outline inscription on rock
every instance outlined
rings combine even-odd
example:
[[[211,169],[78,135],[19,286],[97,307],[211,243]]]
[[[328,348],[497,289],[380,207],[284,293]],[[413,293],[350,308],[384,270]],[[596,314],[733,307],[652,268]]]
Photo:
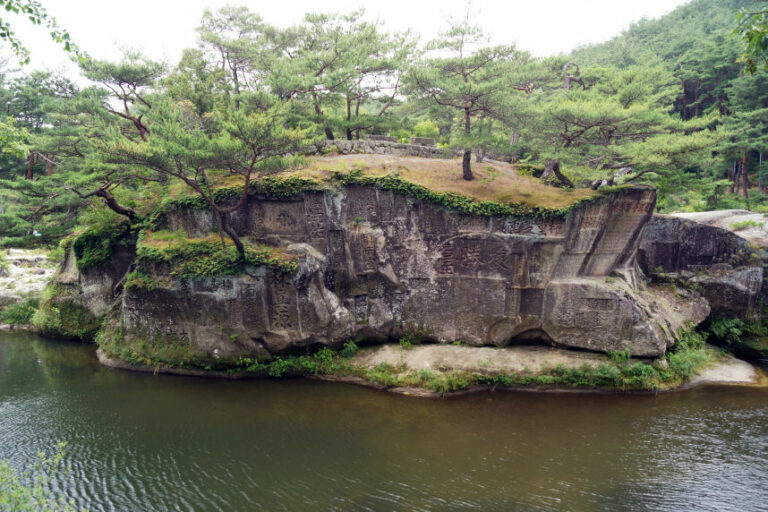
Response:
[[[540,316],[543,310],[544,290],[542,289],[522,289],[520,301],[520,315],[536,316]]]
[[[299,219],[301,218],[295,207],[288,204],[284,204],[264,203],[266,207],[264,221],[265,231],[280,235],[292,234],[293,235],[300,235],[303,229]]]
[[[356,323],[368,323],[368,297],[365,295],[354,296],[354,314]]]
[[[358,274],[365,274],[374,272],[377,268],[376,245],[375,238],[369,234],[359,234],[354,237],[352,247],[355,267]]]
[[[293,327],[292,317],[295,310],[294,304],[292,298],[294,291],[293,287],[281,280],[277,280],[272,283],[271,305],[271,314],[270,321],[272,329],[277,330],[289,329]]]
[[[496,238],[472,237],[457,237],[444,242],[440,247],[440,256],[437,267],[438,273],[450,275],[454,274],[466,277],[473,277],[479,274],[486,276],[497,276],[520,283],[525,272],[524,255],[511,252],[510,247],[503,241]]]
[[[311,194],[305,202],[306,222],[309,233],[310,240],[315,247],[321,248],[325,241],[325,236],[327,224],[326,211],[324,196],[317,194]]]

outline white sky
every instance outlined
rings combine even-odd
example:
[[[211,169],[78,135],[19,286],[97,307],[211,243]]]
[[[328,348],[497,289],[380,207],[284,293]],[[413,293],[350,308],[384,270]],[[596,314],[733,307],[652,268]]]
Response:
[[[289,1],[237,0],[131,0],[118,2],[114,0],[42,0],[43,4],[81,47],[96,58],[117,59],[121,53],[120,48],[132,48],[141,50],[150,57],[174,64],[180,56],[182,48],[195,46],[195,29],[205,8],[215,9],[226,4],[245,5],[272,24],[286,26],[300,21],[305,12],[348,12],[364,6],[368,18],[382,20],[386,28],[399,31],[410,28],[421,36],[422,43],[437,35],[445,26],[445,20],[450,17],[461,17],[466,10],[467,0],[443,0],[432,2],[418,2],[414,0],[295,0]],[[479,12],[478,21],[495,44],[515,42],[519,48],[540,56],[564,53],[580,45],[604,41],[620,33],[634,21],[644,18],[655,18],[669,12],[687,0],[473,0],[472,9]],[[25,69],[72,69],[65,52],[50,41],[44,28],[32,26],[26,19],[3,12],[1,16],[7,20],[32,53],[32,64]]]

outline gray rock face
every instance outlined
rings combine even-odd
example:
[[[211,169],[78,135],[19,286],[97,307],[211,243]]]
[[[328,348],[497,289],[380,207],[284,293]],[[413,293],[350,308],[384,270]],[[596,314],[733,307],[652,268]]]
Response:
[[[768,291],[764,282],[766,261],[764,251],[747,240],[727,230],[673,216],[655,215],[645,228],[639,246],[638,261],[644,272],[652,277],[681,279],[694,284],[711,305],[713,313],[748,318],[757,317],[762,310],[763,303]]]
[[[95,317],[101,317],[107,312],[122,290],[122,283],[135,256],[135,248],[119,246],[114,252],[110,265],[94,269],[89,269],[82,272],[77,269],[74,253],[70,250],[62,261],[59,271],[53,281],[64,293],[76,303],[87,310]]]
[[[459,155],[462,151],[442,149],[434,146],[434,140],[430,146],[419,143],[406,144],[388,140],[382,140],[378,137],[361,140],[329,140],[319,141],[304,150],[307,154],[323,154],[327,152],[335,152],[341,154],[378,154],[400,156],[409,156],[427,158],[452,158]]]
[[[768,217],[761,213],[757,213],[746,210],[721,210],[705,212],[681,213],[672,214],[674,217],[728,230],[737,234],[741,237],[764,249],[768,248]]]
[[[233,223],[243,237],[300,254],[300,268],[294,276],[260,267],[243,276],[196,280],[177,280],[151,292],[133,289],[124,292],[120,314],[126,337],[183,339],[213,357],[234,358],[247,354],[265,357],[310,346],[337,345],[349,338],[385,341],[412,332],[430,341],[502,346],[539,340],[563,346],[599,351],[630,350],[634,356],[660,356],[674,341],[674,333],[687,321],[701,322],[709,312],[705,302],[694,295],[681,298],[641,286],[634,268],[639,235],[655,205],[655,190],[644,187],[628,188],[575,208],[563,219],[468,216],[384,190],[365,187],[352,187],[338,191],[308,192],[291,201],[253,198]],[[190,237],[208,233],[213,226],[209,213],[180,209],[168,214],[169,228],[185,230]]]

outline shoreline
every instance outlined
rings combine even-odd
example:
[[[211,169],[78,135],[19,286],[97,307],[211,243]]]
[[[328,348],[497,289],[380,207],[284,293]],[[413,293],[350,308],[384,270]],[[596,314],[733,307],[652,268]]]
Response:
[[[653,390],[550,386],[533,385],[529,386],[506,386],[499,384],[484,386],[475,385],[464,389],[442,392],[420,387],[398,386],[391,386],[367,380],[361,377],[326,374],[312,374],[281,378],[298,378],[354,385],[388,393],[417,398],[442,399],[487,392],[504,391],[512,392],[620,395],[650,395],[686,391],[705,386],[768,387],[768,375],[752,364],[728,355],[723,361],[703,370],[688,381],[678,386]],[[165,375],[232,380],[247,380],[266,379],[270,377],[246,371],[233,372],[195,368],[156,367],[130,363],[109,357],[99,348],[96,352],[98,362],[109,369],[156,375]],[[749,373],[746,368],[751,370],[752,378],[745,380],[744,376]]]
[[[24,332],[29,332],[39,334],[43,334],[40,328],[31,324],[27,325],[5,324],[0,324],[0,331],[11,332],[17,331]]]

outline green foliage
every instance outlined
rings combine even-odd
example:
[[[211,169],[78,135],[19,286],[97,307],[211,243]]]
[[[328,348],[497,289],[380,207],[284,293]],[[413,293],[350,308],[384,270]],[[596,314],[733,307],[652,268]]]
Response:
[[[235,247],[229,244],[222,243],[221,239],[213,235],[201,239],[187,238],[183,232],[158,231],[154,232],[143,231],[137,246],[137,262],[140,267],[129,276],[128,288],[141,288],[150,291],[160,284],[146,273],[146,267],[158,264],[167,264],[169,276],[183,279],[212,277],[226,275],[242,275],[245,271],[246,266],[266,266],[288,274],[294,273],[298,267],[298,259],[294,256],[288,255],[275,248],[266,246],[246,246],[245,257],[241,258]]]
[[[687,379],[695,375],[697,369],[709,361],[709,357],[706,351],[702,350],[706,341],[706,337],[700,333],[688,331],[680,334],[678,343],[674,346],[672,351],[667,356],[667,360],[669,364],[669,369],[677,379]]]
[[[36,463],[29,468],[21,471],[15,470],[7,460],[0,460],[0,512],[73,512],[77,510],[73,501],[65,496],[55,497],[52,488],[53,481],[56,476],[67,469],[62,466],[65,455],[66,443],[58,443],[56,453],[50,456],[38,451]]]
[[[44,334],[66,338],[72,338],[90,341],[94,339],[102,324],[102,319],[92,314],[78,299],[78,290],[54,283],[47,286],[43,292],[39,307],[32,316],[32,324],[39,328]]]
[[[426,119],[417,123],[413,126],[413,134],[417,137],[435,138],[436,139],[439,135],[439,128],[436,122],[430,119]]]
[[[28,153],[28,148],[25,142],[29,135],[24,129],[16,127],[13,117],[8,117],[5,122],[0,121],[0,153],[6,157],[17,157],[15,158],[27,157]]]
[[[424,341],[425,333],[421,328],[417,326],[409,325],[405,330],[402,337],[399,339],[399,343],[400,347],[406,350],[412,349],[414,345],[419,345]]]
[[[134,290],[142,290],[147,292],[151,292],[158,288],[168,284],[163,280],[157,279],[147,274],[145,270],[141,268],[139,268],[126,274],[124,290],[129,291]]]
[[[631,357],[631,353],[629,349],[625,349],[617,352],[608,352],[608,355],[613,362],[620,365],[625,364],[629,362]]]
[[[764,223],[751,220],[744,220],[746,221],[735,222],[730,224],[729,227],[731,230],[736,231],[742,230],[747,228],[754,227],[760,228],[764,226]]]
[[[126,245],[130,243],[131,233],[131,227],[126,221],[113,224],[91,226],[74,239],[72,246],[76,259],[77,268],[81,271],[101,267],[111,262],[113,253],[117,244]]]
[[[209,370],[225,368],[232,363],[209,357],[186,339],[171,335],[160,336],[137,332],[133,332],[130,336],[126,335],[120,326],[100,330],[95,341],[106,355],[135,365],[141,365],[153,367],[200,368]],[[106,320],[111,325],[113,318]]]
[[[544,171],[544,167],[542,166],[525,163],[521,163],[516,166],[518,173],[523,176],[528,176],[532,177],[538,175],[540,176]]]
[[[716,339],[729,345],[739,342],[746,329],[745,322],[738,318],[731,318],[723,317],[721,318],[716,318],[710,321],[709,329]]]
[[[258,197],[274,199],[286,199],[295,197],[304,191],[321,190],[321,185],[315,180],[293,176],[286,177],[268,176],[250,183],[249,193]],[[211,209],[210,203],[204,198],[198,195],[188,195],[175,199],[166,199],[161,206],[161,212],[166,212],[176,209],[184,208],[203,209]],[[214,190],[212,194],[213,200],[219,204],[225,204],[234,200],[242,193],[241,187],[222,187]]]
[[[738,26],[735,32],[740,36],[746,45],[744,52],[740,60],[745,63],[745,67],[748,73],[753,74],[761,63],[764,70],[768,71],[768,7],[763,7],[762,9],[751,12],[745,9],[740,10],[737,16],[738,22]]]
[[[342,357],[350,358],[356,355],[359,349],[355,341],[354,340],[350,340],[345,342],[342,349],[340,353]]]
[[[25,18],[34,25],[44,26],[53,41],[61,45],[64,51],[73,53],[81,59],[85,59],[85,54],[81,52],[79,48],[72,40],[68,32],[60,28],[55,18],[51,17],[40,3],[35,0],[0,0],[0,8],[6,12],[15,14]],[[21,41],[16,36],[8,22],[0,17],[0,40],[8,44],[22,65],[29,63],[30,53]]]
[[[35,298],[30,298],[22,301],[12,303],[0,309],[0,323],[15,325],[30,325],[32,322],[32,318],[39,305],[39,300]]]

